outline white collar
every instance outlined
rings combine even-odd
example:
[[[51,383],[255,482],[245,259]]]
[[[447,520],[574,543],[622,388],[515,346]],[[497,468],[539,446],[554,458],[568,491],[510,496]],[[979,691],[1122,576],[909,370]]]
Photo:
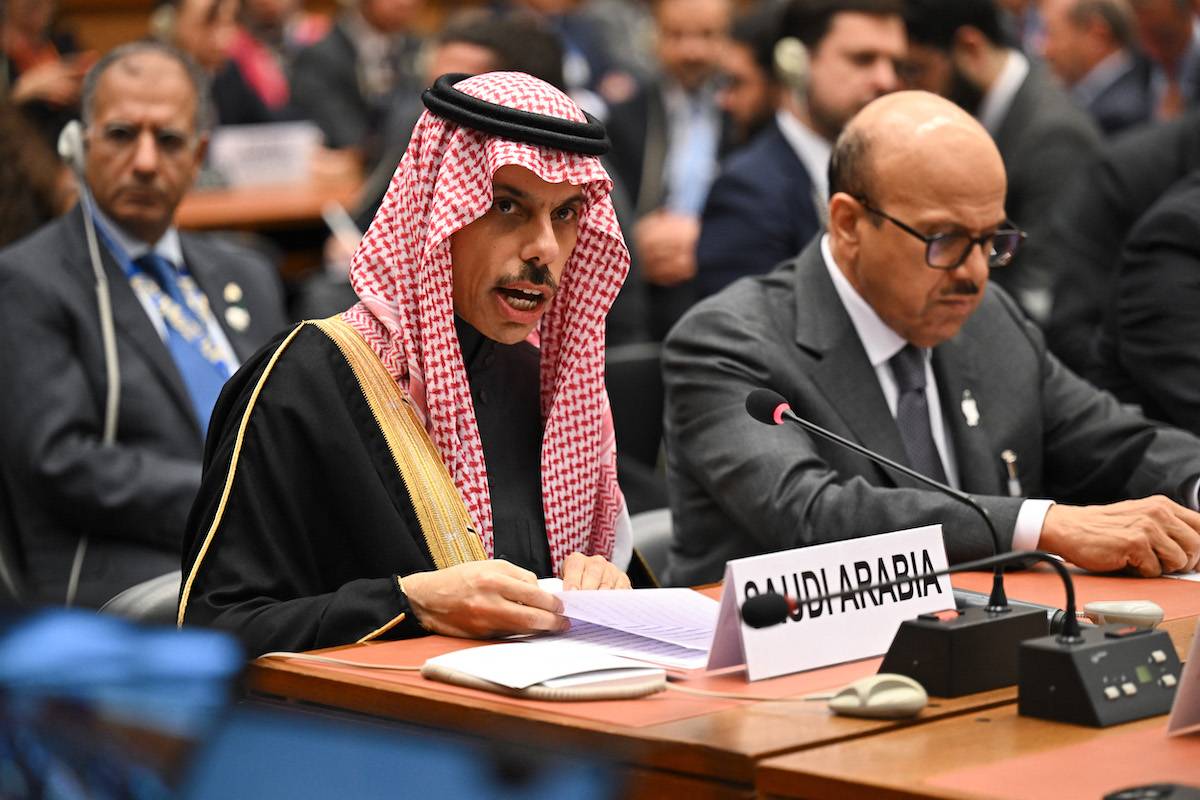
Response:
[[[172,225],[153,246],[128,234],[106,215],[93,201],[91,204],[95,211],[95,215],[106,231],[131,261],[135,260],[152,251],[164,258],[178,269],[182,268],[184,261],[178,230]]]
[[[1118,49],[1100,61],[1069,90],[1072,96],[1080,105],[1087,106],[1133,67],[1133,60],[1127,51]]]
[[[855,329],[873,368],[877,368],[886,363],[908,343],[884,322],[870,305],[856,290],[835,262],[830,247],[828,234],[823,234],[820,243],[822,257],[835,289]]]
[[[774,116],[782,134],[794,151],[808,174],[813,186],[814,193],[824,201],[828,195],[828,168],[832,147],[831,143],[805,125],[793,114],[784,110],[778,110]]]
[[[995,135],[1006,117],[1017,92],[1030,71],[1029,61],[1021,52],[1011,49],[1007,49],[1005,65],[985,95],[978,112],[978,119],[991,134]]]

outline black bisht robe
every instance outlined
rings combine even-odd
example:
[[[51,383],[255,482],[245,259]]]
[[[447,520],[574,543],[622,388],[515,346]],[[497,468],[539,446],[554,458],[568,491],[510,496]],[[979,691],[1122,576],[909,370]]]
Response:
[[[183,616],[185,623],[213,625],[236,632],[253,655],[274,650],[295,651],[353,643],[395,622],[379,636],[395,638],[422,634],[396,576],[435,569],[399,470],[349,365],[333,341],[314,325],[304,325],[275,361],[266,382],[261,380],[287,333],[256,354],[228,382],[214,410],[205,454],[202,486],[189,519],[184,544],[184,589],[199,557]],[[538,351],[529,344],[498,345],[458,321],[489,475],[497,555],[544,576],[552,573],[541,505],[540,467],[541,425],[538,407]],[[216,530],[208,537],[232,467],[235,475]],[[243,414],[253,398],[254,405],[242,442],[238,441]]]

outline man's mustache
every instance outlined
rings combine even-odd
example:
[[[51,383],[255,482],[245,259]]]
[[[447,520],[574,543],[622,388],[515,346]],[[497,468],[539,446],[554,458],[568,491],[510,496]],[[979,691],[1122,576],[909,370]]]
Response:
[[[502,287],[516,282],[527,282],[535,285],[548,287],[552,294],[557,292],[558,286],[551,273],[549,267],[541,265],[536,262],[527,261],[523,263],[517,274],[504,276],[499,280],[498,285]]]
[[[980,293],[980,288],[975,281],[968,279],[956,280],[953,285],[941,293],[945,297],[961,295],[966,296],[972,296]]]

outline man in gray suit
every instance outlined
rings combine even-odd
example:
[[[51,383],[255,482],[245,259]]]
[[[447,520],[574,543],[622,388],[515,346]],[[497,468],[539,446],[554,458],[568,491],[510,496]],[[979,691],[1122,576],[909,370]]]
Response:
[[[71,593],[80,605],[96,606],[134,583],[178,569],[184,523],[200,483],[203,436],[218,392],[228,374],[285,324],[279,282],[269,263],[247,251],[218,240],[178,233],[173,224],[174,210],[195,178],[203,159],[210,117],[205,77],[185,56],[159,43],[135,43],[115,50],[95,65],[84,83],[84,199],[92,199],[0,253],[0,369],[7,387],[0,395],[0,472],[32,602],[62,603]],[[104,433],[109,385],[85,213],[94,221],[97,250],[111,298],[120,393],[116,409],[115,441],[107,442]]]
[[[1062,189],[1098,147],[1102,138],[1094,122],[1058,87],[1039,64],[1030,61],[1020,51],[1007,45],[995,0],[908,0],[905,11],[909,38],[910,86],[950,98],[978,119],[994,138],[1009,178],[1005,208],[1011,220],[1030,233],[1029,242],[1010,269],[998,275],[997,280],[1036,321],[1045,322],[1050,312],[1055,264],[1046,252],[1050,214]]]
[[[1089,570],[1133,570],[1144,575],[1194,569],[1200,556],[1200,515],[1192,510],[1200,467],[1200,439],[1123,411],[1114,399],[1073,376],[1046,352],[1045,342],[1003,290],[987,287],[990,268],[1007,265],[1021,237],[1006,221],[1004,164],[988,133],[970,116],[941,98],[922,92],[903,92],[876,100],[852,121],[833,149],[829,230],[799,256],[766,276],[743,280],[695,307],[671,333],[664,350],[668,471],[675,530],[666,580],[679,585],[719,580],[727,559],[942,522],[949,559],[958,562],[991,554],[993,545],[983,521],[968,507],[794,427],[766,427],[743,411],[748,392],[763,386],[786,396],[799,415],[974,495],[995,522],[1002,548],[1050,550]]]

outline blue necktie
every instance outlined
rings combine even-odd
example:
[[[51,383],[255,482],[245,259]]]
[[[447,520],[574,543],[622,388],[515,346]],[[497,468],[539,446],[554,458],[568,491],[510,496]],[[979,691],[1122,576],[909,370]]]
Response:
[[[221,389],[229,374],[224,363],[210,361],[203,353],[200,340],[190,341],[164,317],[168,348],[184,382],[198,418],[202,434],[206,436],[208,424]],[[151,252],[135,260],[134,264],[154,280],[161,288],[180,308],[183,314],[197,323],[207,337],[207,321],[199,317],[187,303],[179,284],[175,267],[161,255]]]

